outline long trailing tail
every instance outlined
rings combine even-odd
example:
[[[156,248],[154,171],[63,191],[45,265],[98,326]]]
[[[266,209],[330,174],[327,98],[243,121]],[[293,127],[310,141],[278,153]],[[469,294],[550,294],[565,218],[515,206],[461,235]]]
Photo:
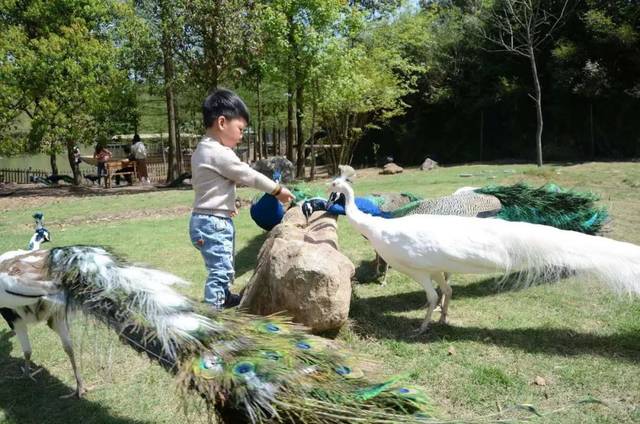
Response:
[[[216,313],[185,298],[172,287],[185,282],[172,274],[126,263],[101,247],[73,246],[51,249],[48,259],[49,278],[63,288],[70,304],[99,319],[118,332],[124,342],[145,353],[176,374],[183,393],[195,392],[223,416],[233,416],[232,421],[258,423],[267,421],[317,423],[373,422],[380,423],[426,422],[432,414],[430,403],[422,392],[414,388],[402,386],[398,378],[387,379],[377,384],[372,382],[377,378],[375,366],[341,348],[337,343],[312,336],[302,328],[289,322],[283,317],[256,317],[233,311]]]
[[[595,193],[563,189],[554,184],[549,184],[536,188],[523,183],[519,183],[511,186],[489,186],[474,190],[475,192],[496,197],[503,206],[496,217],[509,221],[516,221],[553,226],[560,229],[576,231],[588,234],[595,234],[599,233],[609,218],[606,208],[596,206],[595,202],[600,199]]]
[[[453,195],[433,199],[419,200],[408,203],[389,212],[390,217],[399,217],[418,214],[493,217],[508,221],[525,222],[551,226],[561,229],[581,232],[587,234],[599,234],[610,219],[606,208],[597,206],[598,196],[592,193],[563,189],[553,184],[548,184],[536,189],[523,183],[507,186],[489,186],[481,188],[465,187],[457,190]]]
[[[561,230],[553,227],[520,222],[510,222],[499,220],[482,220],[475,218],[459,218],[465,220],[472,220],[471,227],[464,237],[483,237],[483,245],[492,251],[484,257],[491,257],[485,265],[506,272],[519,271],[523,273],[527,282],[534,282],[541,277],[552,278],[564,275],[567,271],[579,275],[596,278],[618,292],[640,294],[640,246],[603,237],[589,235],[573,231]],[[474,235],[473,231],[478,231],[482,234]]]

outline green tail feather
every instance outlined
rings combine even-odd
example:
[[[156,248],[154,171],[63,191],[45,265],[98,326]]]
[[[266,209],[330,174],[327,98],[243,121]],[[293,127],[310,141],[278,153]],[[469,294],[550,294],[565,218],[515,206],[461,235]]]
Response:
[[[522,183],[509,186],[489,186],[476,190],[476,192],[498,197],[503,207],[496,217],[510,221],[519,221],[552,226],[560,229],[576,231],[588,234],[597,234],[609,218],[606,208],[596,206],[595,202],[599,199],[597,195],[589,192],[580,192],[563,189],[554,184],[549,184],[538,188],[534,188]]]
[[[409,215],[422,204],[423,200],[415,200],[401,207],[389,212],[392,218],[397,218]]]
[[[293,187],[292,187],[291,191],[294,196],[294,204],[302,203],[306,200],[319,197],[322,198],[327,198],[326,190],[304,184],[299,184]]]
[[[216,315],[201,311],[227,327],[223,333],[212,334],[203,344],[207,349],[194,351],[185,356],[179,375],[185,393],[194,388],[215,404],[220,404],[219,397],[231,400],[224,406],[249,412],[249,422],[263,422],[278,417],[275,421],[310,423],[346,423],[353,419],[363,422],[423,422],[434,415],[434,405],[421,390],[402,386],[398,377],[379,384],[372,384],[379,376],[372,365],[367,360],[348,353],[335,342],[310,335],[301,328],[280,317],[252,317],[233,311],[225,311]]]

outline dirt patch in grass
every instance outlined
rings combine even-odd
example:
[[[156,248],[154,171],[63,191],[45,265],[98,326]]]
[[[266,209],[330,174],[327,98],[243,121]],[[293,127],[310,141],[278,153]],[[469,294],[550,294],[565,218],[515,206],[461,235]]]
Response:
[[[7,184],[0,188],[0,210],[9,210],[55,203],[59,203],[70,198],[80,198],[110,196],[132,195],[139,194],[170,190],[181,190],[190,189],[190,187],[178,188],[172,188],[155,185],[139,185],[115,187],[108,189],[96,186],[76,186],[66,185],[52,186],[48,187],[36,184]]]

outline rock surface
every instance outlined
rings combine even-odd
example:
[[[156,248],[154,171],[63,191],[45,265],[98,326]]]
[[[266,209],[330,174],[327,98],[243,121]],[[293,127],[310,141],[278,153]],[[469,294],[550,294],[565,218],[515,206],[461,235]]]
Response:
[[[403,172],[403,168],[394,163],[389,163],[385,165],[384,165],[383,169],[380,173],[384,175],[391,175],[401,173]]]
[[[435,161],[427,157],[420,167],[420,169],[424,171],[427,170],[429,170],[428,171],[438,167],[438,163]]]
[[[287,184],[293,180],[295,176],[295,168],[291,161],[282,156],[274,156],[256,161],[253,165],[254,169],[272,179],[274,178],[273,174],[276,169],[280,170],[281,174],[280,182]]]
[[[322,212],[317,212],[311,215],[308,227],[300,208],[296,207],[289,210],[281,223],[270,232],[259,253],[257,267],[245,290],[240,308],[252,314],[267,315],[283,311],[292,317],[294,321],[308,326],[315,332],[337,330],[345,323],[348,317],[351,295],[351,279],[355,272],[355,268],[351,261],[338,250],[337,224],[336,217]]]

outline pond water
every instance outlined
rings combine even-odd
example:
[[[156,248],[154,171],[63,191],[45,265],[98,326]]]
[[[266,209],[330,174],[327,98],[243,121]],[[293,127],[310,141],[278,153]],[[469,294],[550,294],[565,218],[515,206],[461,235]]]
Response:
[[[33,154],[31,155],[19,155],[8,157],[0,156],[0,169],[28,169],[29,167],[35,170],[42,170],[50,173],[51,169],[49,156],[45,154]],[[64,174],[71,175],[71,168],[66,153],[56,155],[58,169],[60,174]],[[90,173],[96,169],[88,164],[81,163],[80,168],[82,171]],[[81,155],[92,155],[93,151],[91,147],[81,148]]]

